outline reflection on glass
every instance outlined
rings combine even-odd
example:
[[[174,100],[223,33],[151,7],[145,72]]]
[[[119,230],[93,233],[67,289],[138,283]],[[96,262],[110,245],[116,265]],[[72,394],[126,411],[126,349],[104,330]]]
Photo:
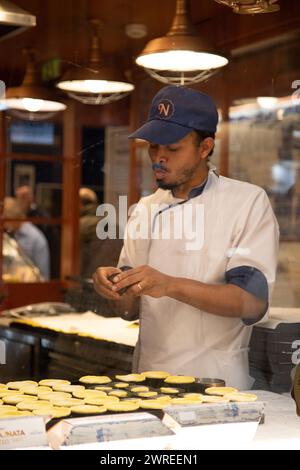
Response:
[[[6,282],[36,282],[43,281],[43,278],[39,270],[33,263],[25,254],[17,242],[12,237],[5,233],[3,235],[3,280]]]

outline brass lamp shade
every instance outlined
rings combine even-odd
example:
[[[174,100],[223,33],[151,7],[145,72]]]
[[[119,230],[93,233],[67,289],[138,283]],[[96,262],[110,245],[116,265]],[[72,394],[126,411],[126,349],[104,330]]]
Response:
[[[207,41],[199,36],[188,15],[190,0],[177,0],[176,7],[176,12],[171,29],[166,36],[151,40],[137,58],[136,63],[142,67],[155,78],[165,83],[183,84],[188,83],[194,83],[205,80],[211,76],[220,68],[228,64],[228,60],[224,54],[217,52],[215,47]]]
[[[66,105],[57,98],[57,94],[52,90],[42,86],[35,62],[35,52],[31,50],[25,50],[24,52],[28,55],[28,60],[24,79],[21,85],[17,87],[12,87],[7,89],[5,99],[1,100],[1,103],[5,105],[11,113],[22,119],[31,120],[41,120],[49,118],[56,113],[66,109]]]
[[[74,67],[68,70],[57,84],[58,88],[66,92],[72,98],[85,104],[105,104],[123,98],[134,89],[134,85],[128,82],[121,71],[113,67],[111,67],[103,63],[100,51],[99,29],[101,22],[97,20],[91,20],[92,34],[92,38],[90,50],[90,57],[87,65],[78,67]]]
[[[95,89],[95,93],[105,93],[105,82],[109,82],[106,85],[106,90],[115,88],[116,92],[131,91],[135,88],[132,84],[128,83],[122,73],[116,69],[106,66],[100,66],[92,69],[88,66],[83,68],[73,68],[65,73],[57,86],[61,89],[68,92],[68,91],[78,93],[93,93]],[[98,85],[94,82],[99,82]]]

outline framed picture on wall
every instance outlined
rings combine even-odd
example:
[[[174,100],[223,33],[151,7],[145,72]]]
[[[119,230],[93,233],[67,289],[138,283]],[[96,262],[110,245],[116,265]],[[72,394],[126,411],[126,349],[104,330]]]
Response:
[[[36,170],[34,166],[33,165],[25,164],[16,164],[14,170],[14,179],[13,177],[14,185],[14,191],[15,193],[16,189],[20,187],[25,185],[30,187],[33,191],[35,190],[36,176]]]

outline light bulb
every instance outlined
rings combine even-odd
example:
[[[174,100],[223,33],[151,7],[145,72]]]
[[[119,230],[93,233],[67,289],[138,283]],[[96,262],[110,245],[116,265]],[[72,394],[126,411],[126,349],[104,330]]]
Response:
[[[22,100],[22,104],[25,110],[31,112],[40,112],[43,107],[43,100],[27,98],[23,98]]]
[[[173,51],[168,51],[142,55],[135,60],[137,64],[145,68],[156,70],[167,70],[179,72],[190,72],[198,70],[208,70],[222,67],[228,64],[228,59],[219,55],[202,52],[198,52],[186,50],[175,50]]]
[[[128,92],[133,91],[134,87],[131,83],[113,81],[103,80],[72,80],[60,82],[57,86],[61,89],[67,92],[77,93],[94,94],[117,93]]]

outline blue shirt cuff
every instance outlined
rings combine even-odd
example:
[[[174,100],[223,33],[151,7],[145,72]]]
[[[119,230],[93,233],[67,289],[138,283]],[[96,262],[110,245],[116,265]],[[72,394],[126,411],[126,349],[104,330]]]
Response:
[[[265,276],[261,271],[256,268],[248,266],[239,266],[241,267],[234,268],[230,270],[225,273],[225,279],[227,284],[232,284],[237,286],[256,297],[266,302],[266,308],[263,314],[260,319],[252,320],[243,320],[246,325],[252,325],[256,323],[262,319],[268,309],[269,290],[267,280]]]

